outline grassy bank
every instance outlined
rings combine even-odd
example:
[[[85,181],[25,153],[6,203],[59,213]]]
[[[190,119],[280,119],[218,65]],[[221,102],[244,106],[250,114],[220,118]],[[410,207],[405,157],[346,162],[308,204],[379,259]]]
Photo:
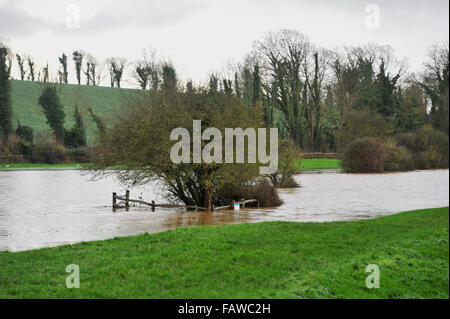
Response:
[[[341,169],[341,160],[337,159],[312,158],[308,158],[306,159],[302,159],[296,162],[296,167],[301,170],[311,170],[332,169]]]
[[[99,298],[338,298],[449,298],[449,212],[448,207],[408,212],[375,219],[350,222],[314,223],[272,222],[219,226],[205,226],[184,228],[157,234],[128,237],[16,253],[0,252],[0,298],[70,298],[74,297]],[[65,288],[66,268],[68,264],[77,264],[80,268],[81,289]],[[365,285],[366,274],[365,269],[368,264],[377,264],[380,269],[380,289],[368,289]]]
[[[336,159],[302,159],[301,164],[299,160],[297,163],[297,168],[304,170],[332,169],[341,169],[340,160]],[[53,164],[44,164],[28,163],[10,164],[0,163],[0,170],[25,169],[42,169],[75,168],[79,168],[81,164],[75,163]]]

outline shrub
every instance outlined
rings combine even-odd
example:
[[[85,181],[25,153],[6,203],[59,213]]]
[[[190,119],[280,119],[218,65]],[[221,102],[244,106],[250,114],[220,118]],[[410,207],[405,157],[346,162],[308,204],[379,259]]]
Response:
[[[33,130],[31,127],[20,125],[20,123],[18,123],[18,128],[17,126],[16,132],[17,136],[22,140],[31,144],[33,144],[34,137]]]
[[[66,149],[66,153],[70,161],[80,163],[86,163],[90,162],[90,152],[89,148],[85,147],[80,147],[78,148],[70,148]]]
[[[248,183],[242,187],[236,192],[234,194],[233,199],[237,201],[244,199],[258,199],[260,207],[273,207],[278,206],[282,204],[282,202],[275,187],[265,178],[260,178],[255,181]]]
[[[384,171],[400,171],[415,170],[415,162],[411,154],[406,147],[396,145],[394,141],[390,141],[384,144],[384,150],[383,163]]]
[[[25,141],[21,139],[19,140],[20,154],[27,156],[31,156],[34,148],[34,146],[32,143]]]
[[[285,188],[300,187],[294,178],[294,175],[298,173],[298,170],[296,166],[296,161],[298,161],[300,157],[300,153],[299,149],[295,146],[294,142],[290,140],[281,140],[279,148],[279,156],[280,158],[277,172],[269,176],[273,186],[280,188]]]
[[[383,172],[383,159],[384,149],[382,144],[370,137],[357,139],[350,143],[344,152],[342,162],[342,167],[346,172],[357,173]]]
[[[64,146],[56,141],[55,138],[48,134],[46,135],[40,135],[36,139],[36,144],[33,150],[32,157],[32,161],[36,163],[56,164],[64,162],[67,160],[66,153]]]
[[[21,154],[20,151],[20,140],[19,138],[16,134],[12,133],[5,138],[0,138],[0,154],[9,155],[16,155]]]
[[[345,115],[343,118],[343,124],[338,133],[338,151],[345,150],[350,143],[356,139],[367,137],[372,137],[379,141],[383,141],[394,132],[393,126],[387,122],[383,117],[378,114],[374,114],[364,111],[356,111]]]
[[[401,134],[397,136],[397,144],[406,147],[412,154],[417,169],[444,168],[449,168],[449,138],[442,132],[428,125],[425,125],[413,132]]]

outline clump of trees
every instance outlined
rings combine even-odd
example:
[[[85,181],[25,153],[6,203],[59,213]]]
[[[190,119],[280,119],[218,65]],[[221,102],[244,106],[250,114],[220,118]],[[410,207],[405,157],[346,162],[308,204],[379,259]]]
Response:
[[[413,132],[403,133],[387,139],[383,142],[378,141],[372,137],[359,138],[351,142],[347,147],[343,155],[342,165],[345,171],[352,173],[361,173],[391,171],[404,171],[418,169],[426,169],[449,168],[449,139],[444,133],[435,128],[430,125],[425,125]]]
[[[209,209],[213,206],[229,205],[233,199],[239,200],[243,197],[249,198],[250,194],[239,193],[244,189],[252,189],[251,196],[259,196],[262,203],[266,193],[273,193],[273,197],[266,197],[266,201],[273,198],[275,202],[267,203],[275,206],[279,200],[272,185],[263,186],[254,180],[259,176],[259,164],[243,163],[228,164],[212,163],[173,163],[170,157],[171,149],[175,142],[169,138],[173,129],[180,127],[188,129],[191,137],[193,135],[192,126],[193,120],[201,120],[203,128],[214,127],[220,130],[224,139],[226,127],[258,127],[262,125],[261,117],[257,110],[247,108],[235,97],[224,94],[210,94],[206,88],[198,88],[192,93],[174,91],[172,86],[168,85],[151,94],[141,93],[119,112],[116,120],[99,139],[93,172],[100,175],[113,174],[126,184],[143,184],[153,181],[162,182],[171,197],[188,205],[197,205]],[[203,140],[202,149],[207,144]],[[172,80],[165,83],[173,85]]]
[[[43,91],[39,99],[39,103],[42,107],[48,123],[54,135],[54,147],[49,147],[52,143],[51,139],[47,136],[42,139],[41,143],[37,143],[36,148],[36,154],[32,153],[34,157],[46,160],[48,159],[52,162],[59,160],[63,160],[66,158],[59,155],[62,151],[65,155],[72,154],[71,159],[79,160],[86,157],[86,150],[81,149],[87,145],[86,138],[86,133],[82,115],[77,104],[74,108],[74,125],[69,131],[64,127],[65,119],[65,114],[63,106],[60,100],[55,86],[47,86]],[[51,153],[46,156],[42,155],[48,151]],[[67,146],[68,150],[65,149]]]
[[[407,136],[415,136],[424,131],[438,131],[449,139],[449,47],[447,43],[432,46],[422,72],[415,74],[408,73],[405,62],[397,57],[391,46],[372,44],[347,47],[333,51],[318,46],[297,30],[281,30],[267,33],[253,44],[253,48],[243,60],[229,68],[226,73],[212,73],[202,89],[211,95],[218,94],[236,98],[245,108],[261,110],[264,127],[278,127],[283,139],[292,141],[294,147],[304,152],[345,152],[353,141],[367,137],[373,138],[390,150],[388,163],[394,163],[394,153],[399,152],[398,157],[407,158],[411,155],[417,168],[424,167],[445,166],[448,147],[441,143],[438,150],[431,144],[416,151],[403,144]],[[109,72],[111,87],[121,87],[129,72],[142,91],[182,92],[192,94],[199,91],[190,80],[185,82],[179,78],[173,65],[158,58],[155,51],[144,52],[142,58],[132,63],[121,57],[108,58],[103,64],[85,51],[77,50],[71,53],[78,85],[85,78],[87,85],[99,85],[103,79],[102,70],[104,65]],[[31,56],[17,53],[13,55],[8,48],[5,71],[8,79],[11,72],[11,60],[15,56],[21,79],[50,81],[48,65],[39,72]],[[63,53],[59,58],[60,65],[59,82],[68,83],[68,57]],[[3,130],[11,133],[12,127],[7,104],[3,103],[5,110],[1,118]],[[441,158],[440,160],[426,160],[425,153]],[[391,164],[391,169],[410,167],[406,165]],[[7,98],[7,92],[1,96],[4,102]],[[279,185],[278,174],[273,182]]]

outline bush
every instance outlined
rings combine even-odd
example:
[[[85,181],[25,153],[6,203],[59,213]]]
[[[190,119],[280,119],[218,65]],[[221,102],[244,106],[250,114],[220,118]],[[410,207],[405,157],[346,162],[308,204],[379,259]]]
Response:
[[[449,168],[449,138],[442,132],[428,125],[425,125],[413,132],[401,134],[397,136],[397,144],[405,147],[410,151],[415,162],[415,167],[418,169],[443,168]]]
[[[389,141],[384,146],[384,150],[383,163],[384,171],[406,171],[415,169],[415,162],[412,155],[406,147],[396,145],[395,142]]]
[[[282,204],[282,202],[275,187],[265,178],[260,178],[255,181],[247,184],[234,193],[233,199],[237,201],[244,199],[258,199],[260,207],[274,207],[278,206]]]
[[[32,143],[22,140],[19,140],[20,154],[21,154],[25,156],[31,156],[33,152],[34,146]]]
[[[298,161],[300,157],[300,151],[295,145],[293,141],[289,140],[281,140],[279,148],[279,158],[278,171],[275,173],[269,176],[273,186],[280,188],[287,188],[300,187],[294,178],[294,175],[298,174],[298,170],[296,166],[296,161]]]
[[[383,172],[383,162],[384,148],[382,144],[370,137],[357,139],[350,143],[344,152],[342,162],[343,169],[347,172],[356,173],[360,173]]]
[[[383,117],[378,114],[374,114],[364,111],[356,111],[345,115],[343,118],[343,124],[338,133],[338,151],[345,150],[350,143],[356,139],[367,137],[372,137],[379,141],[383,141],[394,132],[393,126],[387,122]]]
[[[29,144],[33,144],[34,136],[33,130],[31,127],[20,125],[20,123],[19,123],[17,128],[16,131],[17,136],[22,140],[29,143]]]
[[[77,148],[70,148],[66,149],[66,154],[70,160],[70,161],[80,163],[86,163],[90,162],[90,152],[89,148],[85,147],[81,147]]]
[[[57,142],[56,142],[55,138],[50,135],[41,135],[36,138],[36,144],[33,150],[32,157],[32,161],[36,163],[55,164],[64,162],[67,160],[65,147]]]
[[[0,138],[0,155],[16,155],[21,154],[20,141],[19,137],[16,134],[12,133],[5,138]]]

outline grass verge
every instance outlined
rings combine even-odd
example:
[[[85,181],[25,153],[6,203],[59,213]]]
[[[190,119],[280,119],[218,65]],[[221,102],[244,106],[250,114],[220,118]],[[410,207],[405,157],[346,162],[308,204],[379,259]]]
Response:
[[[340,160],[336,159],[302,159],[300,163],[300,161],[295,162],[298,169],[305,170],[334,169],[341,169]],[[82,165],[87,165],[85,164],[72,163],[54,164],[46,164],[30,163],[8,164],[4,163],[0,163],[0,170],[17,169],[37,169],[72,168],[78,168]]]
[[[80,167],[85,164],[73,163],[51,164],[28,163],[8,164],[4,163],[0,163],[0,170],[7,170],[24,169],[28,169],[32,170],[37,169],[41,170],[42,169],[61,169],[80,168]]]
[[[302,170],[311,170],[332,169],[341,169],[341,160],[337,159],[312,158],[307,158],[305,159],[297,160],[296,163],[296,168]]]
[[[162,233],[119,238],[15,253],[5,252],[0,253],[0,298],[284,298],[449,298],[449,208],[444,208],[412,211],[374,219],[348,222],[314,223],[273,222],[217,226],[186,227]],[[65,270],[68,264],[77,264],[80,268],[81,287],[77,289],[66,289],[65,281],[68,274]],[[365,284],[367,274],[365,270],[368,264],[378,264],[380,271],[380,289],[368,289]]]

